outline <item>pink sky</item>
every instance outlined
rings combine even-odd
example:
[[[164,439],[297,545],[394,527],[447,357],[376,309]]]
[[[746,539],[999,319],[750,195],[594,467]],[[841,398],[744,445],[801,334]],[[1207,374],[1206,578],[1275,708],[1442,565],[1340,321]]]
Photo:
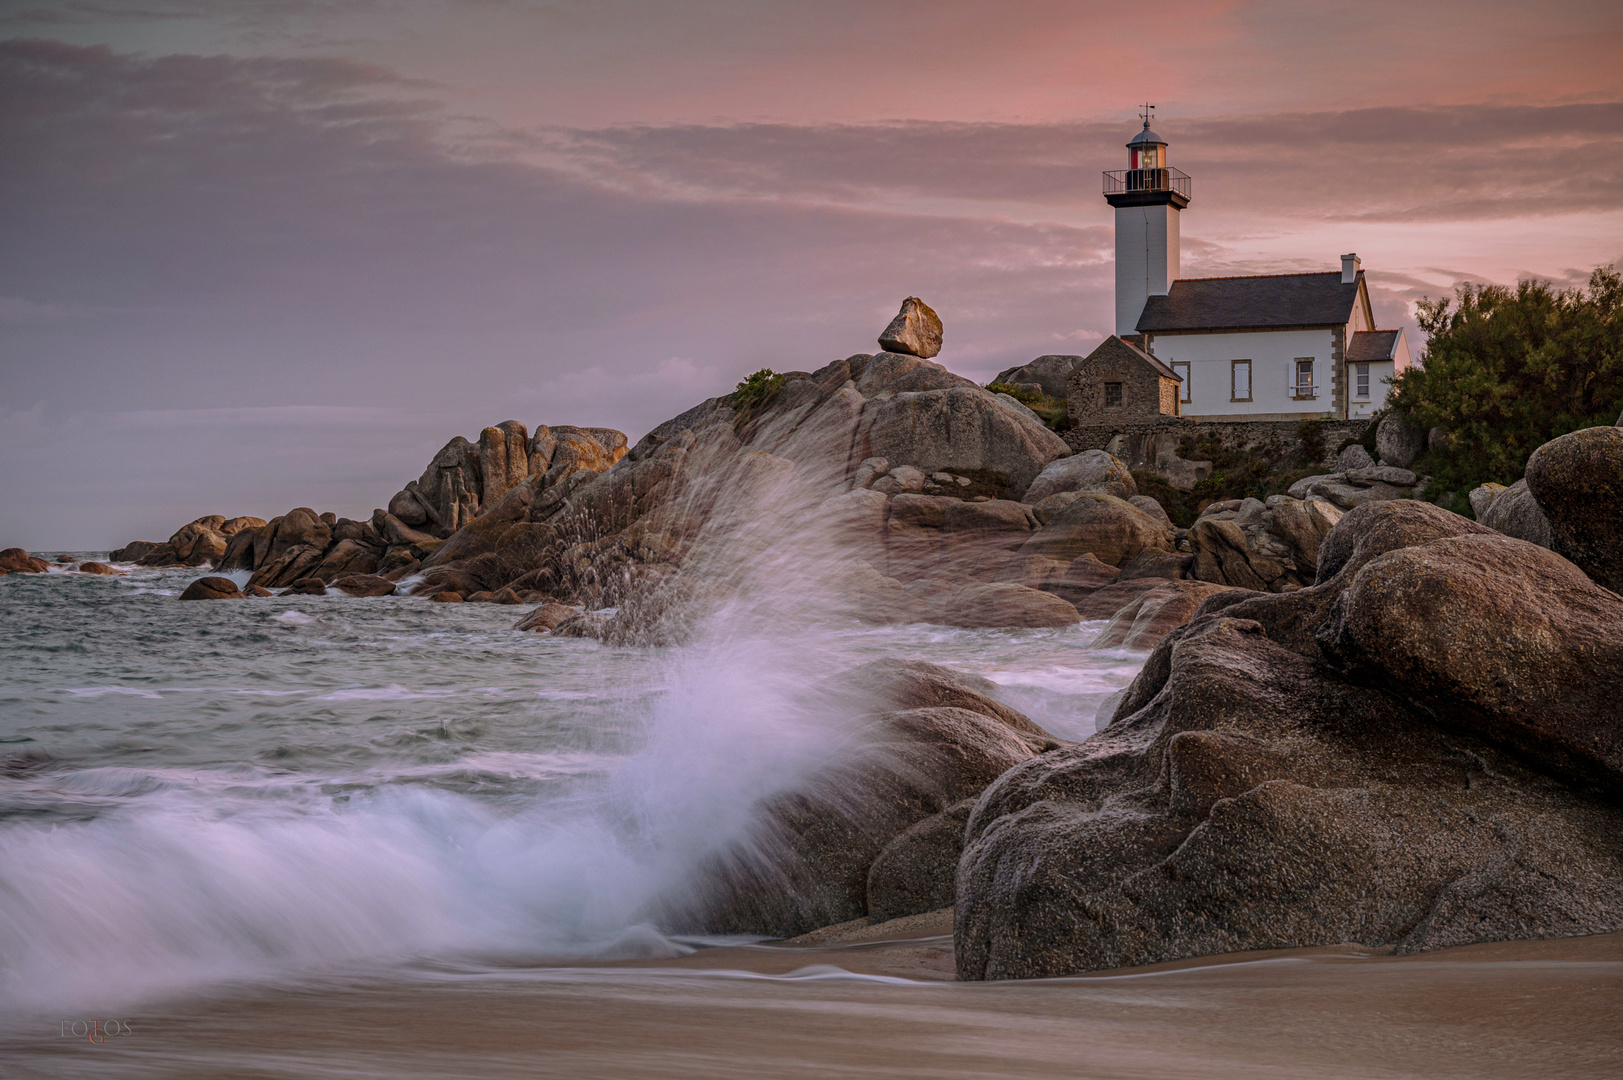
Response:
[[[1623,10],[1615,4],[879,3],[208,0],[0,4],[0,201],[0,347],[8,379],[0,410],[8,546],[87,547],[161,536],[203,512],[276,514],[300,503],[360,516],[381,504],[449,438],[503,420],[619,426],[633,436],[760,366],[807,368],[865,349],[904,295],[924,295],[947,321],[946,365],[978,380],[1044,352],[1086,352],[1108,327],[1111,307],[1111,213],[1098,194],[1099,170],[1122,167],[1136,103],[1151,99],[1174,164],[1195,176],[1195,202],[1184,215],[1185,275],[1332,268],[1345,250],[1362,255],[1383,323],[1411,326],[1413,300],[1467,280],[1580,279],[1623,252]]]

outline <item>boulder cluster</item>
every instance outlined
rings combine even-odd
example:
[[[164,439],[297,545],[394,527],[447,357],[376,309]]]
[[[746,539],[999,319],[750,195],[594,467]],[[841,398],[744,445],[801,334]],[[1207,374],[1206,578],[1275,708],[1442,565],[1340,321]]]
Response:
[[[252,571],[248,591],[386,593],[401,588],[433,600],[531,602],[517,628],[624,644],[681,642],[713,614],[746,612],[796,623],[827,617],[969,626],[1058,627],[1108,619],[1093,646],[1153,650],[1096,735],[1078,744],[1057,739],[997,699],[993,685],[927,664],[875,663],[835,677],[819,692],[852,722],[839,754],[803,782],[761,801],[752,835],[717,852],[650,917],[690,931],[790,935],[864,916],[875,921],[954,905],[958,974],[966,979],[1050,976],[1217,953],[1353,942],[1407,953],[1477,941],[1599,933],[1623,927],[1623,538],[1623,427],[1580,430],[1540,447],[1519,484],[1471,492],[1477,522],[1425,502],[1411,466],[1433,434],[1383,422],[1374,459],[1361,445],[1282,495],[1210,504],[1190,529],[1178,529],[1118,457],[1096,450],[1075,454],[1018,401],[986,391],[929,360],[941,347],[940,319],[911,297],[872,352],[768,378],[754,392],[713,398],[658,426],[629,450],[617,431],[505,423],[447,445],[423,474],[363,523],[299,508],[273,520],[200,518],[162,544],[132,545],[114,558]],[[203,577],[182,598],[243,596],[229,578]],[[0,570],[40,572],[45,565],[14,549],[0,554]]]
[[[22,548],[0,549],[0,577],[12,574],[40,574],[48,572],[54,568],[50,562],[32,555]],[[118,576],[121,572],[102,562],[90,560],[76,562],[70,557],[59,557],[55,570],[101,576]]]
[[[1024,761],[986,789],[967,820],[964,852],[955,878],[959,975],[972,979],[1047,976],[1225,952],[1356,942],[1406,953],[1478,941],[1609,932],[1623,925],[1623,726],[1614,702],[1623,685],[1623,598],[1602,583],[1620,548],[1614,533],[1594,526],[1623,514],[1623,431],[1575,433],[1545,446],[1542,460],[1564,462],[1540,503],[1579,562],[1419,501],[1384,501],[1349,511],[1321,542],[1314,584],[1278,595],[1232,589],[1205,601],[1190,622],[1162,639],[1104,729],[1088,741]]]

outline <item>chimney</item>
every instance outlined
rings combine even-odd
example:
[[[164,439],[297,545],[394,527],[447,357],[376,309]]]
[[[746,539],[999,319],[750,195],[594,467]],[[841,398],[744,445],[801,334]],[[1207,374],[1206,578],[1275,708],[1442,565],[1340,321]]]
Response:
[[[1361,261],[1356,253],[1341,255],[1341,284],[1353,284],[1361,268]]]

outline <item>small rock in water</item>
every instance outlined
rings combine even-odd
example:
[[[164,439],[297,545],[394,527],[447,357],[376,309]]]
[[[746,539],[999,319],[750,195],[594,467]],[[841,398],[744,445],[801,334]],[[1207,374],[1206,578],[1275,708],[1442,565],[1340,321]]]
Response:
[[[178,598],[182,600],[208,600],[245,598],[243,594],[235,582],[228,578],[212,576],[200,578],[190,583]]]
[[[514,626],[515,630],[546,632],[553,630],[566,620],[577,614],[576,609],[556,602],[549,601],[531,611]]]
[[[50,565],[43,560],[31,556],[26,550],[19,548],[11,548],[0,551],[0,575],[11,573],[45,573]]]
[[[326,595],[327,591],[325,584],[318,578],[310,577],[304,577],[296,580],[284,590],[283,595],[299,595],[322,596]]]
[[[928,359],[940,354],[944,330],[939,316],[918,297],[909,297],[904,301],[898,314],[879,337],[879,344],[887,351]]]
[[[428,598],[434,602],[463,602],[464,598],[461,594],[454,591],[446,590],[434,594]]]
[[[245,597],[270,597],[275,595],[271,590],[252,584],[250,584],[242,590]]]
[[[375,597],[392,595],[395,591],[395,584],[387,579],[376,575],[355,573],[340,575],[332,582],[331,587],[351,596],[362,597]]]
[[[472,603],[486,603],[494,601],[496,595],[493,591],[487,590],[481,590],[470,594],[466,597],[466,601]]]
[[[79,564],[77,568],[79,572],[93,575],[116,576],[121,575],[121,572],[106,564],[98,561],[87,561]]]

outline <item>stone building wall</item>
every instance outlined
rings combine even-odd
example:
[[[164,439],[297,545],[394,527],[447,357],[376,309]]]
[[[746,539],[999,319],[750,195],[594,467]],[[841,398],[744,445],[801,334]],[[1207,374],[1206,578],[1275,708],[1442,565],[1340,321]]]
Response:
[[[1076,363],[1068,382],[1067,409],[1074,423],[1114,425],[1138,425],[1178,414],[1179,407],[1176,381],[1165,377],[1138,352],[1114,338],[1108,338],[1095,351]],[[1116,405],[1108,404],[1107,387],[1112,384],[1121,386],[1122,401]]]

